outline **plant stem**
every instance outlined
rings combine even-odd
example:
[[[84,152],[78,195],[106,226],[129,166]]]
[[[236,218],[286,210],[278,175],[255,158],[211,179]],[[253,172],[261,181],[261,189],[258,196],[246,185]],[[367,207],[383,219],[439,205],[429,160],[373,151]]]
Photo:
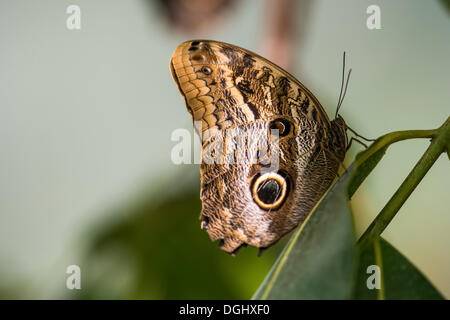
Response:
[[[428,130],[414,130],[398,131],[389,133],[384,135],[379,138],[357,157],[355,161],[356,168],[364,162],[375,153],[381,149],[387,147],[393,143],[401,141],[410,139],[423,138],[433,138],[437,135],[439,128],[438,129]]]
[[[438,130],[430,130],[434,131],[431,143],[429,147],[398,189],[361,237],[358,242],[359,247],[363,248],[369,244],[382,233],[411,194],[441,154],[448,151],[450,143],[450,116],[445,123]]]

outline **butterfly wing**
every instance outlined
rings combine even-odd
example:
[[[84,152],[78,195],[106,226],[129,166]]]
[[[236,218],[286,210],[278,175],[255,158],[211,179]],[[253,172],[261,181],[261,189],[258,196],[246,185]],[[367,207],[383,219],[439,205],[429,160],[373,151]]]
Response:
[[[252,52],[235,46],[215,41],[196,40],[182,43],[175,51],[171,59],[171,71],[202,140],[202,162],[201,167],[202,189],[202,227],[207,230],[212,240],[221,239],[220,246],[226,251],[232,253],[247,244],[262,248],[268,247],[304,220],[306,216],[334,179],[345,152],[335,152],[342,149],[347,140],[328,118],[324,110],[312,93],[291,75],[276,65]],[[271,129],[278,129],[278,139],[273,139]],[[273,160],[276,154],[276,169]]]
[[[236,124],[267,119],[275,114],[290,114],[296,118],[298,112],[320,127],[330,126],[330,122],[327,115],[318,101],[311,92],[291,75],[276,65],[252,52],[232,45],[219,42],[199,40],[185,42],[178,46],[171,59],[171,70],[181,92],[185,98],[189,111],[195,121],[203,121],[203,130],[214,129],[225,129]]]

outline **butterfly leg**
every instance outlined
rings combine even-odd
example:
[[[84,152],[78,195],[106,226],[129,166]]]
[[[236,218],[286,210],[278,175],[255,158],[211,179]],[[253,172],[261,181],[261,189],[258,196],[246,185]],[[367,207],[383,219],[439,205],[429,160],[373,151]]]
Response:
[[[347,147],[346,151],[350,149],[352,142],[355,141],[359,143],[365,147],[366,149],[368,146],[360,140],[356,138],[352,137],[351,138]]]
[[[363,137],[365,136],[360,135],[354,130],[348,126],[346,124],[346,129],[348,129],[350,131],[356,136],[368,142],[372,142],[376,140],[377,139],[371,139]],[[355,140],[357,140],[356,138]]]

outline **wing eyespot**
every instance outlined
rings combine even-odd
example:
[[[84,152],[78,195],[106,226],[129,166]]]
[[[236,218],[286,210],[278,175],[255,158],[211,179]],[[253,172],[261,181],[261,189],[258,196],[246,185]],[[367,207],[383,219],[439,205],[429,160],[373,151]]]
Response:
[[[289,176],[282,171],[277,172],[271,172],[263,174],[259,174],[254,178],[251,186],[251,190],[254,200],[259,207],[264,210],[273,211],[281,207],[288,195],[290,190],[289,183]]]
[[[205,74],[206,75],[210,75],[212,72],[211,68],[206,66],[204,66],[201,68],[201,72]]]
[[[270,122],[269,127],[269,129],[274,130],[278,130],[278,133],[280,137],[284,137],[288,135],[291,131],[291,128],[292,126],[288,119],[283,118],[279,118]]]

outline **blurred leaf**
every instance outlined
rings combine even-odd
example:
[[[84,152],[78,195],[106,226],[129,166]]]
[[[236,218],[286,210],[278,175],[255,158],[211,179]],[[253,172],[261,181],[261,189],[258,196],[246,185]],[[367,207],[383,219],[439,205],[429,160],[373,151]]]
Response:
[[[347,172],[343,174],[312,212],[304,223],[293,235],[273,267],[252,299],[347,299],[351,297],[354,270],[356,265],[355,256],[355,238],[353,221],[347,198],[347,187],[353,168],[352,166]]]
[[[415,299],[443,299],[442,295],[433,286],[417,268],[412,264],[398,251],[385,240],[381,239],[375,241],[371,246],[367,246],[361,253],[358,266],[357,281],[355,288],[355,299],[406,299],[410,300]],[[372,265],[376,265],[380,268],[381,278],[381,286],[380,290],[375,289],[369,290],[367,284],[367,280],[374,272],[367,272],[367,268]]]
[[[449,12],[450,14],[450,0],[440,0],[441,3],[445,8],[448,14]]]
[[[152,192],[137,203],[122,210],[120,214],[123,218],[115,223],[94,231],[96,235],[90,244],[90,251],[81,267],[85,271],[83,295],[75,298],[94,299],[236,299],[248,299],[268,272],[285,242],[266,252],[262,257],[258,258],[256,248],[249,248],[240,251],[236,258],[219,249],[210,240],[206,232],[201,231],[199,217],[201,206],[197,176],[196,182],[188,182],[184,188],[179,187],[185,180],[169,181],[166,188],[160,184],[160,192]],[[172,192],[176,186],[179,190]]]

